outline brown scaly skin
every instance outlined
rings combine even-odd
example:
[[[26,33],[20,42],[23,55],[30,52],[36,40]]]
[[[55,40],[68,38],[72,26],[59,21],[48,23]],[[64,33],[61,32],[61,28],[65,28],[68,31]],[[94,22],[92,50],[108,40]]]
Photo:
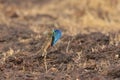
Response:
[[[38,53],[42,53],[42,56],[46,56],[47,55],[47,51],[50,46],[51,48],[52,36],[52,32],[48,33],[48,35],[46,37],[46,39],[41,48],[37,53],[40,54]]]
[[[43,52],[42,55],[43,56],[47,55],[47,49],[48,51],[49,47],[51,47],[51,45],[52,39],[49,35],[46,39],[44,44],[42,45],[41,52]]]
[[[46,73],[47,71],[47,60],[46,62],[47,51],[49,48],[50,47],[51,47],[52,38],[52,34],[54,33],[51,32],[47,34],[49,35],[46,36],[46,39],[41,48],[37,53],[37,56],[41,55],[39,54],[42,53],[42,55],[44,58],[44,62]]]

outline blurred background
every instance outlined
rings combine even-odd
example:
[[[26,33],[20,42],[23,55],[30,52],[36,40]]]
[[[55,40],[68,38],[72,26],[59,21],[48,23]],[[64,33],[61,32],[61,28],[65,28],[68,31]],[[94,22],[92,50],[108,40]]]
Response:
[[[120,80],[120,0],[0,0],[0,80]],[[42,48],[46,50],[46,46],[49,41],[45,34],[46,34],[53,29],[60,29],[62,32],[62,37],[57,43],[54,47],[48,49],[48,54],[46,59],[48,68],[48,73],[45,72],[44,59],[41,55],[43,52],[39,50]],[[40,51],[40,55],[36,53]]]
[[[0,24],[3,25],[3,24],[8,26],[11,27],[25,27],[30,29],[35,32],[40,33],[41,33],[48,30],[52,28],[59,28],[65,30],[65,33],[72,35],[74,35],[78,33],[84,33],[93,32],[97,31],[105,33],[113,31],[115,31],[115,32],[120,30],[120,0],[0,0]]]

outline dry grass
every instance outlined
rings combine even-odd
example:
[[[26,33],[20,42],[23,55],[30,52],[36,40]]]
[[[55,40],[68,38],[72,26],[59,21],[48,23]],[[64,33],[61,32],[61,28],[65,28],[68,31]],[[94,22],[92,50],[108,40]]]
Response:
[[[70,0],[72,1],[67,0],[63,1],[65,0],[57,1],[58,0],[51,2],[51,3],[44,6],[45,7],[40,7],[38,6],[31,9],[26,12],[24,12],[25,15],[32,14],[39,14],[37,13],[43,14],[47,14],[52,16],[53,17],[57,18],[58,19],[54,22],[61,24],[59,25],[62,26],[69,31],[68,32],[68,33],[75,34],[80,32],[84,32],[84,29],[88,28],[92,28],[91,31],[96,31],[96,30],[104,32],[115,31],[116,31],[120,30],[120,14],[119,16],[120,10],[120,1],[118,0],[86,0]]]
[[[5,12],[1,13],[0,14],[1,17],[0,22],[3,23],[9,24],[11,23],[10,19],[9,19],[5,17],[6,13],[9,13],[8,17],[13,12],[15,12],[21,17],[20,20],[21,20],[23,16],[34,15],[41,14],[45,14],[50,16],[54,18],[56,18],[57,19],[53,21],[49,20],[41,20],[44,21],[40,23],[51,24],[57,23],[60,25],[57,27],[62,27],[68,31],[67,33],[73,35],[81,32],[82,33],[87,33],[87,30],[85,29],[89,28],[91,32],[97,31],[101,31],[105,33],[107,32],[114,31],[119,31],[120,29],[120,14],[119,16],[120,10],[120,1],[118,0],[83,0],[60,0],[62,1],[56,0],[52,0],[54,1],[49,2],[44,5],[35,5],[31,7],[30,8],[31,3],[26,3],[30,6],[25,8],[21,7],[20,8],[16,7],[18,5],[13,5],[8,7],[10,8],[6,8]],[[41,22],[36,22],[30,26],[33,31],[39,32],[42,28],[39,29],[37,24]],[[1,3],[0,10],[1,11],[3,11],[5,8]],[[44,31],[44,28],[43,29]]]

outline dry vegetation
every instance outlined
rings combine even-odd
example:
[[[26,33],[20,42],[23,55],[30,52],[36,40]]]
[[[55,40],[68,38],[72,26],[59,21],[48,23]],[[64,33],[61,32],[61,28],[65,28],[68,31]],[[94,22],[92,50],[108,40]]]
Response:
[[[120,0],[0,0],[0,80],[120,80]],[[53,47],[49,49],[47,54],[46,61],[47,59],[48,72],[46,73],[44,64],[44,60],[42,56],[36,54],[45,43],[46,37],[49,31],[56,29],[62,29],[63,35],[60,41]],[[42,52],[39,53],[42,54]]]

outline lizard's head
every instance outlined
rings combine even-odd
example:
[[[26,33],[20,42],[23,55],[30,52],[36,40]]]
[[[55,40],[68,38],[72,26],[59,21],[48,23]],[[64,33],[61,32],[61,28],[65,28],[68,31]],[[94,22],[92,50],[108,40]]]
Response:
[[[57,30],[53,30],[52,37],[51,47],[52,45],[53,47],[56,43],[61,37],[62,36],[62,32],[60,30],[56,29]]]

